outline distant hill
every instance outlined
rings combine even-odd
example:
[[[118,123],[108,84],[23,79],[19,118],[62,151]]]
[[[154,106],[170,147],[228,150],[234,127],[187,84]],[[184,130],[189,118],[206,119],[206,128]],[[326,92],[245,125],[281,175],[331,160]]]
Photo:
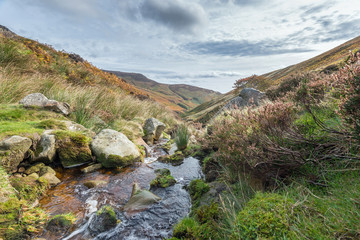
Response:
[[[252,78],[249,81],[245,81],[241,88],[251,87],[264,91],[273,86],[280,84],[283,80],[292,75],[301,72],[318,71],[322,71],[333,66],[336,66],[347,57],[350,51],[356,50],[360,49],[360,36],[359,36],[324,53],[303,62],[293,65],[258,76]],[[240,89],[236,90],[233,90],[223,95],[217,97],[208,102],[206,102],[185,113],[186,119],[205,123],[223,106],[230,100],[238,95]]]
[[[110,71],[106,70],[106,71],[114,74],[129,83],[147,92],[150,97],[170,107],[173,111],[183,112],[187,110],[191,109],[203,103],[211,100],[222,95],[221,93],[214,91],[194,86],[183,84],[167,84],[159,83],[155,81],[150,79],[143,75],[138,73],[132,73],[116,71]]]

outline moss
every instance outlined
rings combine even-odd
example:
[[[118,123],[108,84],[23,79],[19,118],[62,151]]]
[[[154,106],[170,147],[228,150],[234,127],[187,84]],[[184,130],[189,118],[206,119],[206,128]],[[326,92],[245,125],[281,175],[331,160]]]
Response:
[[[116,226],[118,222],[115,211],[114,210],[111,206],[105,205],[96,213],[96,217],[94,221],[95,224],[97,225],[93,227],[99,232],[103,232],[108,230]]]
[[[195,214],[196,218],[199,222],[203,224],[204,223],[213,221],[219,219],[219,207],[218,203],[212,203],[209,205],[204,205],[195,210]]]
[[[12,185],[18,192],[21,198],[27,201],[31,202],[35,201],[38,197],[44,194],[45,192],[49,187],[48,183],[45,181],[39,181],[29,176],[28,177],[16,178],[14,178],[10,179]]]
[[[178,151],[173,154],[174,155],[168,156],[163,156],[158,159],[159,162],[169,163],[175,166],[181,165],[183,162],[185,157],[181,151]]]
[[[109,215],[110,218],[115,219],[116,219],[116,215],[114,209],[110,206],[106,206],[108,205],[104,206],[97,212],[97,215],[101,215],[104,214]]]
[[[47,119],[42,121],[41,121],[35,125],[39,128],[46,129],[59,129],[66,130],[67,128],[65,123],[64,122],[53,119]]]
[[[157,169],[155,172],[157,173],[157,177],[150,182],[150,188],[165,188],[173,185],[177,182],[176,181],[173,176],[172,177],[169,169]]]
[[[202,195],[210,190],[210,189],[209,185],[204,182],[204,181],[200,179],[196,179],[196,180],[191,181],[189,187],[189,193],[193,202],[195,202],[200,199]]]
[[[173,236],[180,239],[197,239],[196,237],[197,231],[199,227],[199,223],[195,220],[192,218],[187,217],[187,218],[182,219],[179,223],[175,225],[173,233]]]
[[[117,155],[110,155],[106,158],[105,154],[102,154],[98,160],[105,168],[110,168],[123,167],[128,166],[132,164],[136,161],[140,159],[131,155],[129,156],[121,157]]]
[[[63,214],[57,215],[51,218],[48,223],[46,227],[47,230],[54,232],[59,232],[63,233],[68,231],[72,226],[76,220],[76,216],[75,215],[71,213],[66,213],[68,214]]]
[[[86,163],[92,161],[92,157],[91,152],[89,145],[91,138],[87,137],[83,133],[77,132],[65,131],[59,130],[54,132],[56,138],[57,150],[61,162],[64,167],[70,167]]]
[[[173,141],[175,140],[171,139],[165,143],[166,144],[162,145],[162,149],[164,149],[168,154],[170,150],[172,146],[172,144],[175,142]]]
[[[5,237],[5,239],[26,239],[30,237],[27,235],[41,230],[47,216],[41,209],[30,207],[35,199],[36,199],[44,192],[48,185],[47,182],[43,183],[40,183],[30,177],[26,177],[22,178],[12,178],[11,182],[17,190],[17,195],[13,194],[4,202],[0,203],[0,237]],[[1,187],[7,187],[0,184]]]
[[[296,211],[293,210],[294,201],[284,196],[273,193],[257,193],[254,198],[249,201],[243,210],[238,213],[236,223],[232,235],[233,239],[282,239],[289,235],[290,231],[290,223],[294,220]]]

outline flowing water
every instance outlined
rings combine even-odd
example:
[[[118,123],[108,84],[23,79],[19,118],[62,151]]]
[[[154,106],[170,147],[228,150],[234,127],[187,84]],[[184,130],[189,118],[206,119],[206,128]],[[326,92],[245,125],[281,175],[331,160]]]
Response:
[[[102,239],[110,239],[114,240],[123,239],[161,239],[171,237],[172,231],[172,226],[189,213],[191,205],[189,194],[184,188],[192,179],[202,178],[201,168],[197,159],[190,157],[185,159],[183,164],[179,166],[174,166],[156,161],[157,157],[166,153],[157,145],[150,149],[150,157],[145,158],[144,163],[118,171],[101,170],[96,172],[84,174],[77,170],[67,170],[60,176],[62,181],[61,183],[49,191],[47,196],[40,201],[41,206],[52,215],[56,214],[72,212],[78,217],[76,228],[66,236],[62,236],[63,240]],[[131,194],[133,183],[138,183],[141,188],[149,189],[150,181],[156,177],[155,169],[168,168],[177,181],[175,185],[164,189],[160,188],[151,191],[163,199],[160,202],[152,205],[146,210],[141,212],[129,214],[120,210],[129,199]],[[122,221],[115,228],[97,235],[92,235],[88,227],[92,220],[94,215],[103,205],[112,205],[116,211],[117,217]],[[91,180],[102,180],[108,182],[106,186],[89,189],[84,186],[84,182]],[[52,236],[49,232],[45,232],[43,236],[47,239],[60,239],[59,236]]]

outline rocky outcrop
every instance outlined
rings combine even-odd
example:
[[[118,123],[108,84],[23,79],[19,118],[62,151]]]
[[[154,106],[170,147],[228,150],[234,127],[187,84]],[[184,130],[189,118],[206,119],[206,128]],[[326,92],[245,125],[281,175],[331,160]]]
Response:
[[[147,190],[142,190],[136,182],[133,186],[133,188],[132,193],[130,199],[124,207],[124,210],[128,212],[135,211],[141,211],[146,209],[153,204],[158,202],[162,199],[161,198]]]
[[[65,115],[69,115],[71,111],[70,106],[68,103],[63,102],[59,102],[55,100],[49,100],[47,97],[40,93],[34,93],[29,95],[22,99],[19,103],[24,105],[24,107],[39,107],[56,112],[61,113]]]
[[[17,171],[17,168],[20,163],[24,158],[26,154],[30,148],[32,144],[32,140],[28,138],[15,135],[0,142],[0,163],[6,171],[11,173]]]
[[[104,129],[97,135],[96,135],[91,144],[91,148],[93,152],[97,158],[97,161],[101,163],[105,168],[121,167],[130,165],[137,161],[141,161],[141,156],[139,150],[135,144],[133,143],[123,134],[114,130],[108,129]]]
[[[149,144],[153,144],[153,141],[158,141],[161,136],[163,131],[165,130],[166,126],[165,124],[154,118],[150,118],[146,120],[143,128],[145,137],[143,137],[145,141]]]
[[[234,98],[227,103],[215,114],[213,118],[226,111],[230,111],[234,109],[239,109],[243,108],[247,106],[253,106],[251,105],[259,106],[261,103],[266,97],[265,93],[262,92],[252,88],[244,88],[237,97]]]

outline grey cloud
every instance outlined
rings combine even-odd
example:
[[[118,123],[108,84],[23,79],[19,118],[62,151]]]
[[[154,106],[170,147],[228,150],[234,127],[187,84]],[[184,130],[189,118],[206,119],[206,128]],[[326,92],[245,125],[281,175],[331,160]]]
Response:
[[[204,25],[207,21],[207,17],[205,12],[202,7],[198,4],[194,3],[190,3],[183,0],[146,0],[140,7],[140,12],[143,18],[152,20],[156,22],[164,25],[176,31],[191,33],[195,32]]]
[[[311,49],[301,48],[292,48],[288,46],[292,46],[285,41],[281,41],[265,40],[257,42],[250,42],[245,40],[241,41],[231,40],[225,40],[223,41],[196,42],[184,45],[184,48],[191,52],[199,54],[211,55],[228,56],[261,56],[281,54],[288,53],[294,53],[307,52],[312,51]]]

